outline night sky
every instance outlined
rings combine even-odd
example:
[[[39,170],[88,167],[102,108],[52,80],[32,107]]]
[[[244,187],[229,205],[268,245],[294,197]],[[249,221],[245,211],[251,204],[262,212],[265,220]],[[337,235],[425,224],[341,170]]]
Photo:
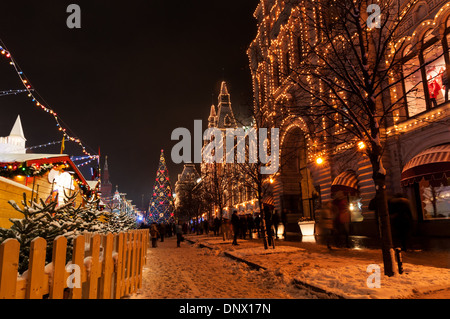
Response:
[[[194,119],[202,119],[205,130],[211,104],[216,104],[221,81],[227,80],[236,117],[245,114],[252,102],[251,78],[246,51],[251,41],[256,35],[256,22],[253,15],[259,0],[185,0],[181,1],[157,0],[102,1],[98,0],[74,1],[35,0],[31,1],[2,1],[0,8],[0,37],[46,105],[57,112],[71,135],[80,138],[90,153],[97,154],[100,147],[102,160],[107,154],[111,181],[139,207],[144,193],[146,205],[149,201],[158,165],[160,150],[164,149],[173,187],[183,166],[171,162],[170,151],[177,141],[171,141],[171,132],[178,127],[186,127],[193,133]],[[20,114],[28,147],[61,140],[61,135],[52,116],[37,108],[26,95],[22,94],[1,97],[0,136],[8,136],[16,117]],[[19,89],[23,88],[18,77],[5,58],[0,58],[0,90]],[[68,29],[66,7],[73,2],[81,7],[81,29]],[[66,143],[66,154],[78,156],[82,154],[79,145]],[[60,145],[38,149],[34,153],[59,153]],[[83,169],[86,178],[90,179],[87,169]]]

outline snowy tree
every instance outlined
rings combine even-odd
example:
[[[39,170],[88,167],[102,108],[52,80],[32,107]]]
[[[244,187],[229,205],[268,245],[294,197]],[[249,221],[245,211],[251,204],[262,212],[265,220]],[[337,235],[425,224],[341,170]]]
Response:
[[[358,152],[367,156],[371,163],[375,188],[385,274],[389,276],[394,275],[394,258],[386,194],[386,170],[382,162],[386,136],[383,132],[384,128],[393,124],[394,119],[403,107],[404,96],[394,92],[403,82],[400,76],[404,52],[407,47],[407,40],[402,33],[402,22],[411,12],[413,6],[400,7],[400,2],[389,0],[372,1],[368,0],[347,0],[337,1],[322,0],[302,2],[302,6],[295,2],[286,2],[285,12],[290,11],[291,17],[300,28],[291,31],[292,39],[298,39],[298,63],[292,63],[291,55],[280,56],[279,50],[273,50],[269,41],[259,51],[254,50],[250,53],[257,57],[253,66],[253,74],[267,72],[260,77],[274,77],[273,86],[286,88],[281,96],[282,101],[272,96],[266,96],[268,110],[274,109],[292,116],[301,117],[308,127],[312,142],[310,146],[314,153],[332,156],[350,152]],[[408,78],[423,66],[415,65],[403,77]],[[372,14],[374,5],[378,9],[378,14]],[[259,67],[264,64],[269,66],[265,69]]]
[[[137,227],[136,219],[125,211],[121,211],[118,213],[113,213],[110,219],[109,220],[107,228],[108,232],[117,233],[127,231],[132,229],[136,229]]]
[[[78,229],[81,232],[105,232],[108,222],[111,217],[112,213],[108,211],[101,211],[97,209],[98,205],[99,199],[86,199],[84,206],[76,213],[77,217],[80,222]]]
[[[11,218],[12,226],[8,229],[0,228],[0,243],[9,238],[17,239],[20,244],[19,269],[20,273],[28,268],[29,257],[31,241],[37,237],[43,237],[47,242],[47,261],[51,261],[51,255],[53,247],[53,240],[57,237],[62,235],[68,238],[69,246],[76,235],[79,222],[75,216],[75,212],[69,214],[67,209],[73,206],[76,195],[69,197],[64,205],[57,207],[57,202],[45,203],[41,198],[40,202],[27,200],[25,192],[22,204],[23,208],[13,201],[8,201],[11,206],[23,215],[23,218]],[[71,249],[68,249],[68,256],[71,257]]]

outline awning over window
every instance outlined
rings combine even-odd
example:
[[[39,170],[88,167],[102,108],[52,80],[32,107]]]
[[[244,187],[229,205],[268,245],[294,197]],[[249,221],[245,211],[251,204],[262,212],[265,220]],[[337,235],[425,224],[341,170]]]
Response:
[[[351,170],[349,170],[342,173],[335,178],[332,184],[331,188],[331,192],[333,192],[342,191],[347,193],[354,194],[358,192],[358,181],[357,176],[355,172]]]
[[[445,144],[426,149],[418,154],[407,163],[404,168],[401,175],[401,182],[403,186],[417,182],[418,182],[423,178],[430,181],[436,181],[440,182],[450,177],[450,144]]]
[[[263,202],[264,207],[268,207],[269,209],[273,209],[275,207],[274,204],[274,200],[273,195],[266,195],[263,200],[262,202]]]

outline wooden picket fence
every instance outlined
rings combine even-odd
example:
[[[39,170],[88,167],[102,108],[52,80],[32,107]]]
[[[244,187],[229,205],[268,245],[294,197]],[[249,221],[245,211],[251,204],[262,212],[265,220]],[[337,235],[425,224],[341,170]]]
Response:
[[[114,234],[103,235],[92,233],[88,233],[78,236],[74,241],[72,260],[66,263],[67,238],[60,236],[54,240],[51,264],[45,265],[46,251],[47,242],[42,237],[35,238],[31,244],[29,264],[28,270],[19,277],[18,272],[19,251],[20,247],[18,240],[13,239],[6,239],[0,246],[0,299],[41,299],[45,298],[56,299],[117,299],[130,294],[142,287],[142,274],[143,268],[146,263],[146,253],[149,241],[149,234],[148,229],[143,229]],[[70,265],[78,265],[81,286],[74,288],[76,273]]]

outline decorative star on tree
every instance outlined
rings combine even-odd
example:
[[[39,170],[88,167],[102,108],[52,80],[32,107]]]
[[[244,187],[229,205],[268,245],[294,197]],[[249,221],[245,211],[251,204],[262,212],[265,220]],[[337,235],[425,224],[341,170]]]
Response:
[[[160,160],[159,165],[157,172],[152,195],[149,208],[148,222],[164,223],[169,222],[172,217],[173,219],[174,211],[174,203],[173,198],[172,191],[169,178],[169,172],[168,172],[165,160],[163,150],[161,150]]]

